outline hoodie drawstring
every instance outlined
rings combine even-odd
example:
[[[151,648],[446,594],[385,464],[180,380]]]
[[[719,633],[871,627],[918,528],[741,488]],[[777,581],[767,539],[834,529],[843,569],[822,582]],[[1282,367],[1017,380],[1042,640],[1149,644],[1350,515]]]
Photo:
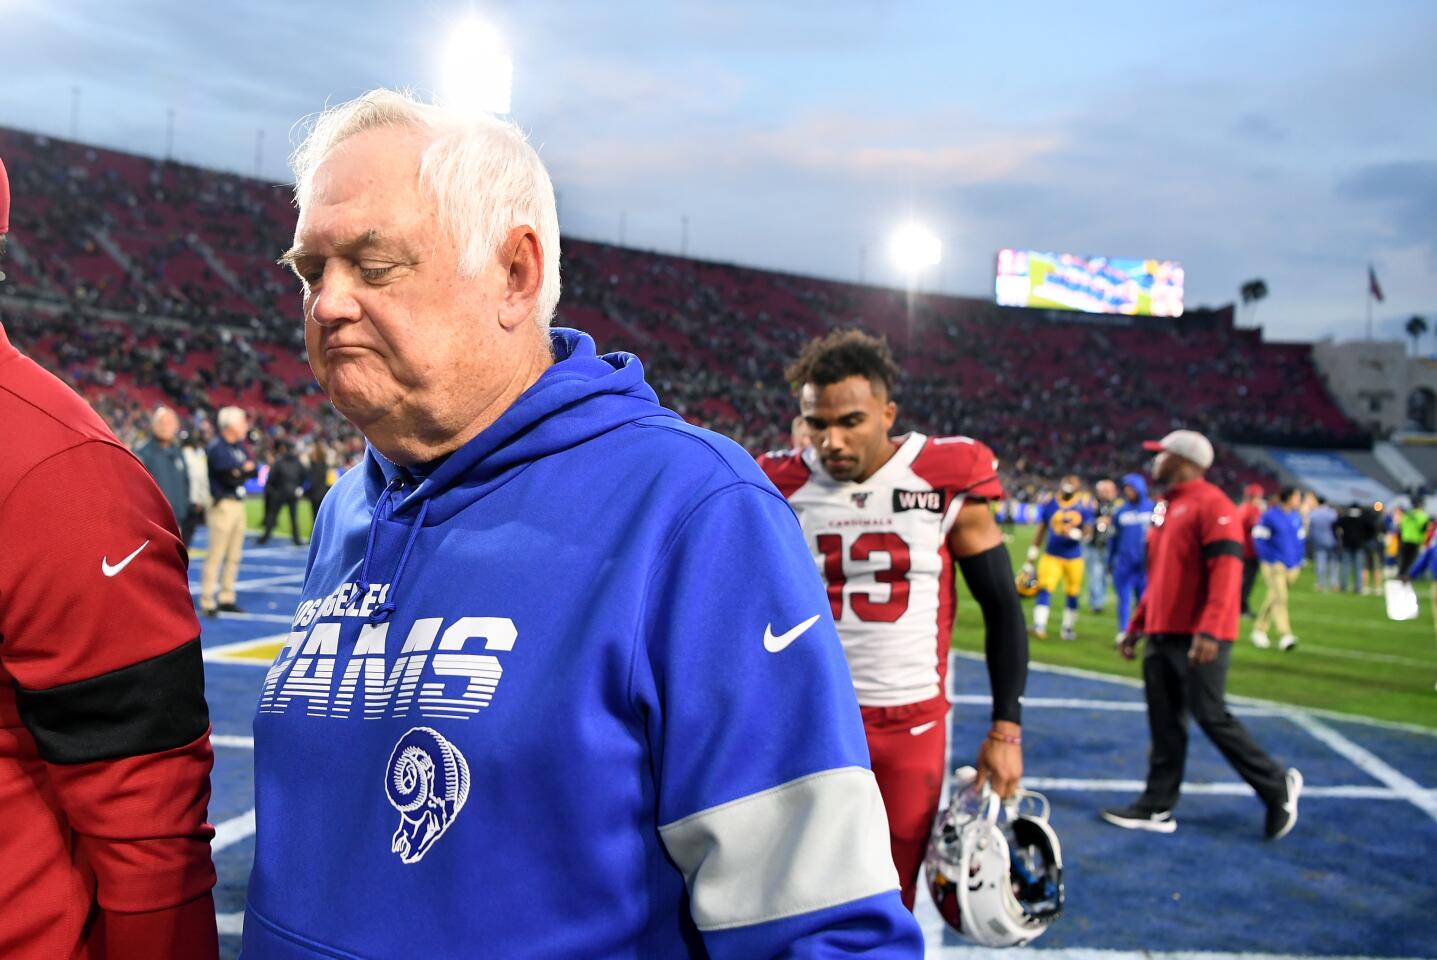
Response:
[[[384,602],[372,611],[368,618],[370,623],[375,624],[386,621],[397,609],[395,598],[400,578],[411,554],[431,502],[427,499],[421,502],[416,518],[410,529]],[[403,486],[404,478],[397,477],[386,485],[377,502],[373,512],[360,573],[359,589],[361,594],[366,593],[371,589],[370,569],[378,528],[385,509],[396,490]]]

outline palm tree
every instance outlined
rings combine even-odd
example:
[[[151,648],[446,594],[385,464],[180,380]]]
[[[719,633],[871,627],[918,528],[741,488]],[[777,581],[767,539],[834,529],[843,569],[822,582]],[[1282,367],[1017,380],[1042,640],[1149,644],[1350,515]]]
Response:
[[[1254,321],[1257,302],[1265,298],[1268,293],[1268,288],[1264,280],[1260,278],[1255,278],[1244,283],[1240,287],[1241,302],[1245,305],[1253,304],[1248,318],[1250,323]]]
[[[1414,315],[1405,323],[1405,331],[1412,340],[1412,348],[1414,355],[1419,352],[1418,342],[1421,336],[1427,333],[1430,327],[1424,316]]]

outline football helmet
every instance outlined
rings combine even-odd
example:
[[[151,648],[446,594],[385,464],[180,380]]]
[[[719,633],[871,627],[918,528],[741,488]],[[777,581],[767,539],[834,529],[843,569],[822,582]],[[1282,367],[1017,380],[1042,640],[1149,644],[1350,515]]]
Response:
[[[1022,597],[1029,598],[1035,596],[1038,591],[1036,572],[1032,564],[1024,564],[1015,578],[1015,582],[1018,594]]]
[[[964,766],[955,772],[951,803],[935,822],[924,864],[928,889],[945,922],[964,937],[984,947],[1022,946],[1039,937],[1061,914],[1064,901],[1061,848],[1057,837],[1048,821],[1049,803],[1043,795],[1023,790],[1005,805],[986,783],[982,790],[976,789],[976,769]]]

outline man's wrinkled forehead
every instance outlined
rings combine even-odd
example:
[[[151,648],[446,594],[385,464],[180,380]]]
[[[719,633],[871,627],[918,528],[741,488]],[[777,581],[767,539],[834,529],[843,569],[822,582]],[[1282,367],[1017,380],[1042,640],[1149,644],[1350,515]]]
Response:
[[[307,246],[339,242],[369,231],[392,237],[426,218],[432,211],[433,201],[420,188],[418,171],[424,143],[415,131],[400,128],[378,128],[361,132],[336,145],[314,171],[300,193],[295,240]]]

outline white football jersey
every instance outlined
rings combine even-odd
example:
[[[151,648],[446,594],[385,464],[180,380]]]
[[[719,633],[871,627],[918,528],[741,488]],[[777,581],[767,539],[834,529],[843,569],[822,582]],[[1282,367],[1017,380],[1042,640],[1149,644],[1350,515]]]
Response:
[[[761,456],[760,465],[793,507],[826,587],[860,705],[886,707],[923,702],[941,695],[953,625],[955,594],[953,563],[947,540],[960,508],[968,498],[997,499],[1002,496],[992,452],[986,445],[966,437],[930,437],[914,432],[896,443],[897,449],[888,462],[863,483],[836,481],[823,469],[816,450],[789,451]]]

